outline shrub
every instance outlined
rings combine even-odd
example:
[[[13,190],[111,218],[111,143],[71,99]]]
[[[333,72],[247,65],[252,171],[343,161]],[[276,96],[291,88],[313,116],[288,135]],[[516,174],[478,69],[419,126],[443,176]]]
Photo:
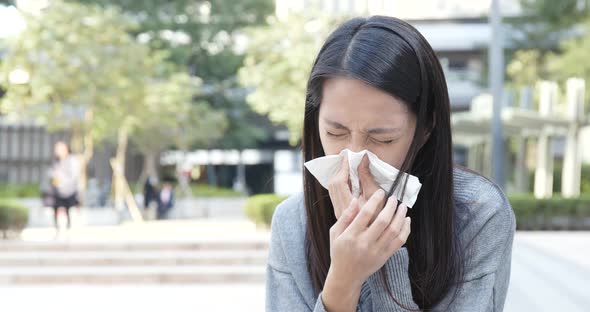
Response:
[[[35,197],[40,197],[40,188],[38,184],[0,184],[0,198],[12,198]]]
[[[225,188],[213,186],[206,184],[191,184],[191,190],[194,196],[198,198],[199,197],[240,197],[245,195],[230,188]]]
[[[16,233],[20,233],[26,226],[28,222],[28,209],[25,207],[13,201],[8,200],[4,199],[0,199],[0,232],[2,232],[3,238],[7,238],[10,232]]]
[[[557,196],[546,199],[537,199],[531,194],[515,194],[508,196],[516,216],[517,228],[523,230],[586,230],[590,229],[590,194],[583,195],[578,198],[565,198]]]
[[[273,194],[260,194],[249,197],[245,205],[245,213],[247,217],[258,225],[270,226],[273,214],[277,205],[283,201],[286,197]]]

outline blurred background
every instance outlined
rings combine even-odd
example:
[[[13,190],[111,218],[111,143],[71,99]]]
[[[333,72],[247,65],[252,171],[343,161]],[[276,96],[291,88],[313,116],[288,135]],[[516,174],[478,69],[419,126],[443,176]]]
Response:
[[[451,102],[455,161],[495,180],[508,194],[517,218],[518,231],[514,245],[511,283],[505,311],[590,311],[590,110],[585,81],[590,80],[590,0],[414,0],[173,0],[169,1],[101,0],[0,0],[0,235],[0,291],[3,309],[14,311],[124,311],[132,309],[147,311],[264,311],[264,271],[273,209],[285,196],[302,190],[302,161],[299,148],[307,77],[312,62],[325,38],[341,22],[353,16],[388,15],[407,20],[425,36],[437,53],[445,71]]]

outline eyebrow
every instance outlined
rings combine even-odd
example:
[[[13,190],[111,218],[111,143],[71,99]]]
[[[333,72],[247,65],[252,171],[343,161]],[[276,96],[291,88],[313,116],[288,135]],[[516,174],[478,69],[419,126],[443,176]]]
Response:
[[[378,127],[380,128],[373,128],[368,130],[367,132],[371,134],[381,134],[385,133],[398,132],[402,130],[399,128]],[[324,118],[323,119],[324,121],[333,127],[340,129],[349,130],[348,128],[340,123]]]

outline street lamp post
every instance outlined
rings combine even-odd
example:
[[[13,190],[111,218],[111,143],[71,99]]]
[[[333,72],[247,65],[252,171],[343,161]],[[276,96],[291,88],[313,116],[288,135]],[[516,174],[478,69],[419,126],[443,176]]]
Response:
[[[489,73],[490,87],[493,98],[493,115],[491,127],[492,137],[492,171],[494,182],[504,190],[505,184],[504,166],[505,160],[505,153],[501,115],[503,103],[502,98],[502,92],[504,77],[503,41],[501,29],[502,19],[499,4],[499,0],[492,0],[489,20],[491,25],[492,35],[489,47]]]

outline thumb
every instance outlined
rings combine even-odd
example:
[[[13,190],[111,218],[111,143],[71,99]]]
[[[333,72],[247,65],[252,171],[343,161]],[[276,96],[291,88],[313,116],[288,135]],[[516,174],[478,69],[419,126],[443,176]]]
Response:
[[[349,206],[342,212],[342,214],[335,224],[332,227],[330,231],[331,237],[332,239],[339,236],[352,222],[358,213],[359,207],[358,199],[355,196],[350,202]]]

